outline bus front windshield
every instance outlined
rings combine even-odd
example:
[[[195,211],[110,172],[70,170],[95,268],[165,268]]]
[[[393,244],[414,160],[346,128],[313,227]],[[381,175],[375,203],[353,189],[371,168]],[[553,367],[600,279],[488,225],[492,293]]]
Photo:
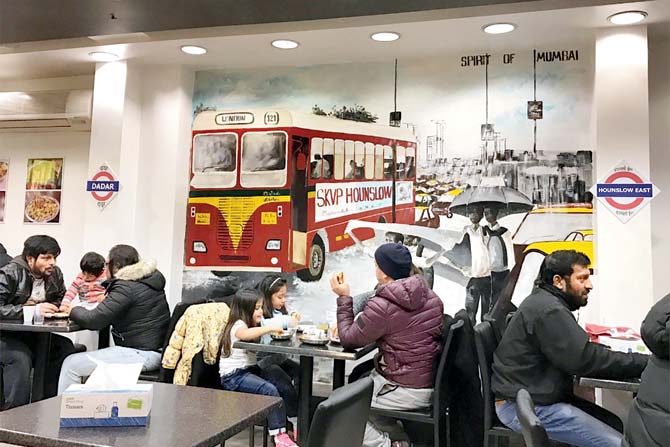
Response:
[[[241,185],[245,187],[272,187],[283,186],[286,182],[286,168],[287,136],[285,132],[255,132],[244,134],[242,138]]]

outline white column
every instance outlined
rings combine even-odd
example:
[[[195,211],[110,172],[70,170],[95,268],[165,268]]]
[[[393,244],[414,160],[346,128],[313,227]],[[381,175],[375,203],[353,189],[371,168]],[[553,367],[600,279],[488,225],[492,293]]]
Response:
[[[101,164],[108,163],[121,182],[122,190],[102,212],[91,197],[85,204],[86,218],[81,229],[84,235],[84,249],[97,251],[105,256],[113,245],[123,243],[135,245],[134,232],[138,179],[139,135],[141,111],[138,99],[139,90],[137,68],[130,66],[125,62],[97,64],[94,85],[91,137],[88,167],[88,178],[98,171]]]
[[[627,160],[642,173],[648,176],[650,159],[649,142],[649,123],[647,34],[645,26],[609,28],[598,33],[596,44],[595,91],[594,103],[596,118],[596,179],[600,179],[621,160]],[[651,233],[650,208],[646,207],[627,223],[623,224],[605,207],[596,205],[596,244],[598,279],[598,303],[600,322],[639,328],[642,320],[653,303]]]

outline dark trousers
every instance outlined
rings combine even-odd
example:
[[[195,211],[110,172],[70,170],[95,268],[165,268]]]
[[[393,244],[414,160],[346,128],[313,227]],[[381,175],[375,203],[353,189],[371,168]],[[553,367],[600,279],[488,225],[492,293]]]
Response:
[[[471,277],[466,287],[466,294],[465,309],[473,325],[476,323],[476,316],[480,301],[481,301],[481,320],[483,321],[485,313],[489,313],[491,301],[491,276],[486,277],[474,278]]]
[[[32,333],[18,332],[0,332],[0,367],[2,371],[4,398],[0,395],[0,409],[7,409],[26,404],[30,402],[31,388],[31,379],[30,375],[33,365],[37,335]],[[52,334],[49,359],[45,379],[45,399],[57,395],[59,374],[64,358],[74,352],[74,347],[70,339]]]
[[[293,382],[295,389],[299,389],[300,377],[300,365],[293,360],[282,354],[270,353],[259,353],[257,356],[258,365],[261,369],[265,369],[272,365],[277,365],[288,375]]]
[[[495,306],[500,295],[506,284],[509,273],[509,269],[501,272],[491,272],[491,297],[490,306],[486,313],[491,311]]]

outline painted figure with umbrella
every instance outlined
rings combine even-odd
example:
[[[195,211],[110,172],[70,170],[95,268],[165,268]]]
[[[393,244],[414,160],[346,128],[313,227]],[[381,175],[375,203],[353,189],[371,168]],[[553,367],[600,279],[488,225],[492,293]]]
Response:
[[[455,197],[449,209],[450,213],[469,217],[471,224],[463,227],[463,236],[460,242],[445,255],[451,262],[463,269],[470,278],[466,287],[466,299],[465,308],[474,324],[479,304],[481,300],[481,319],[493,307],[504,286],[514,259],[513,246],[510,231],[498,223],[498,218],[512,214],[528,212],[533,208],[533,204],[525,195],[514,189],[504,186],[488,186],[483,182],[479,186],[469,187]],[[482,226],[481,221],[485,216],[486,224]]]

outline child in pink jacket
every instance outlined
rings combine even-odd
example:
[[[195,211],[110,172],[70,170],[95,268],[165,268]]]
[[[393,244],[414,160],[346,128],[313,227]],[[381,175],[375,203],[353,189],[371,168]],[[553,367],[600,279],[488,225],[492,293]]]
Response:
[[[93,306],[104,299],[105,288],[102,286],[102,282],[106,280],[105,265],[105,258],[96,252],[88,252],[82,258],[80,262],[80,267],[81,271],[72,283],[65,294],[61,304],[60,311],[69,313],[74,301],[78,298],[79,302],[85,305]]]

